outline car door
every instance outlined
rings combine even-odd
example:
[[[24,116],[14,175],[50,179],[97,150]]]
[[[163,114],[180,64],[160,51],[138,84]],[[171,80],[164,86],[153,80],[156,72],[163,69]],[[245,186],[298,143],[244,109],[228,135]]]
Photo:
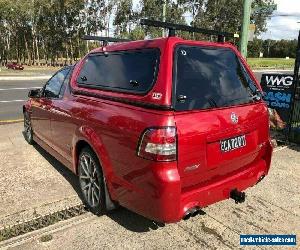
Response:
[[[69,68],[66,68],[59,71],[55,74],[52,77],[45,85],[42,90],[41,97],[36,99],[32,103],[32,108],[31,119],[34,132],[37,137],[42,140],[50,146],[52,141],[51,132],[50,122],[51,116],[52,100],[59,98],[59,94],[63,83],[65,78],[69,71]]]
[[[54,99],[52,100],[51,115],[51,122],[50,120],[51,128],[51,134],[53,139],[54,137],[53,144],[53,149],[55,150],[67,160],[71,163],[72,159],[71,148],[74,132],[76,128],[76,124],[73,117],[71,116],[72,102],[69,97],[70,95],[69,84],[70,78],[72,74],[72,68],[70,68],[70,71],[65,79],[60,92],[59,98]]]

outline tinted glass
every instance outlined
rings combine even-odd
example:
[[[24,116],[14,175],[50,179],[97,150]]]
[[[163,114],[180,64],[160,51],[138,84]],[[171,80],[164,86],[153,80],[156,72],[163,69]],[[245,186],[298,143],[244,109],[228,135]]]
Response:
[[[183,110],[204,109],[229,106],[252,102],[254,101],[257,93],[256,85],[252,81],[244,67],[234,52],[229,49],[209,48],[185,46],[179,46],[176,51],[176,74],[175,78],[176,90],[176,101],[175,108],[178,110]]]
[[[145,50],[128,52],[112,53],[108,53],[108,55],[98,54],[89,56],[82,69],[78,78],[78,83],[90,87],[107,88],[119,91],[126,91],[140,93],[145,93],[151,88],[155,80],[158,66],[159,56],[159,51],[156,49],[147,49]]]
[[[62,98],[64,95],[67,85],[67,83],[68,85],[73,71],[73,67],[70,67],[69,70],[60,90],[59,97],[60,98]]]
[[[49,80],[45,86],[44,91],[44,96],[50,98],[58,98],[63,84],[65,79],[68,74],[70,69],[68,68],[67,68],[58,72]]]

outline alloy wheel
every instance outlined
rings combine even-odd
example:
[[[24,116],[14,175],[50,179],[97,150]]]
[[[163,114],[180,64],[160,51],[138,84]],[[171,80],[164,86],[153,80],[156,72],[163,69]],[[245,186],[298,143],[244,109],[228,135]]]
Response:
[[[32,142],[33,137],[32,132],[31,122],[29,117],[27,113],[25,113],[24,118],[24,130],[26,138],[29,143]]]
[[[86,153],[83,153],[79,159],[80,175],[79,177],[81,189],[89,206],[91,207],[95,207],[99,205],[100,199],[100,192],[101,194],[100,185],[99,178],[100,178],[96,168],[96,164],[90,155]]]

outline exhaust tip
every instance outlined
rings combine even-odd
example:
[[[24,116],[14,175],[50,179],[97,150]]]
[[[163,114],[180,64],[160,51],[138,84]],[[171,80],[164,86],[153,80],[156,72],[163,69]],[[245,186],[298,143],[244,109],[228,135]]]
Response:
[[[265,175],[261,175],[256,183],[257,184],[262,181],[265,177]]]
[[[233,189],[230,193],[230,198],[232,198],[235,202],[236,204],[241,203],[243,203],[244,202],[246,197],[245,192],[238,191],[237,189]]]
[[[188,220],[189,218],[197,216],[199,214],[200,214],[201,209],[199,208],[201,207],[195,207],[188,209],[183,217],[183,220]]]
[[[183,218],[183,220],[188,220],[191,216],[191,214],[190,213],[186,213]]]
[[[199,209],[195,209],[195,211],[191,212],[191,217],[194,217],[198,215],[199,213]]]

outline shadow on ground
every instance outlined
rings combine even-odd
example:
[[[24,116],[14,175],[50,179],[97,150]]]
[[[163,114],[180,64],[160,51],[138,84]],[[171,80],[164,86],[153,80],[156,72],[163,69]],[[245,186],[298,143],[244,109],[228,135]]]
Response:
[[[300,152],[300,144],[291,144],[287,146],[289,147],[287,148],[289,148],[296,151]]]
[[[156,230],[160,228],[165,226],[165,224],[163,223],[153,221],[146,218],[142,216],[132,212],[123,207],[119,207],[119,208],[107,214],[108,218],[109,217],[120,225],[129,230],[133,232],[147,232],[151,230]]]
[[[78,182],[77,176],[70,170],[57,160],[40,146],[38,144],[34,144],[33,147],[50,163],[56,171],[64,177],[70,184],[76,192],[80,199],[83,200],[83,199],[80,188]]]

